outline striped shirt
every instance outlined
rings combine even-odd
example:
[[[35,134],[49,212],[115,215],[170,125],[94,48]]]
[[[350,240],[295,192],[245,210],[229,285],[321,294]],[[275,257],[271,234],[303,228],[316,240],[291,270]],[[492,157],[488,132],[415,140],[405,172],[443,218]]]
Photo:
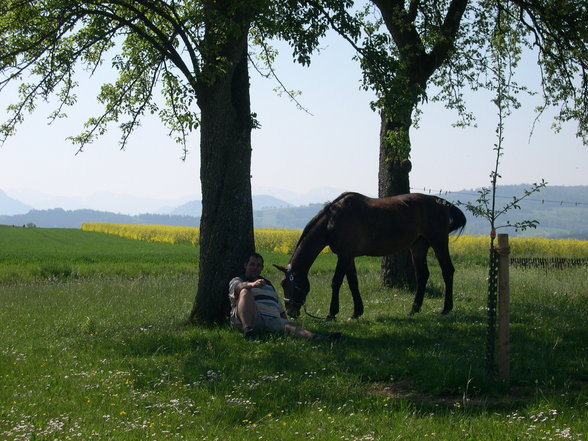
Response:
[[[264,278],[265,283],[264,287],[252,289],[258,312],[264,316],[275,317],[280,317],[285,311],[280,302],[278,295],[270,281]],[[235,287],[240,283],[247,281],[247,279],[243,277],[234,277],[229,284],[229,297],[232,308],[235,308],[237,301],[235,297]]]

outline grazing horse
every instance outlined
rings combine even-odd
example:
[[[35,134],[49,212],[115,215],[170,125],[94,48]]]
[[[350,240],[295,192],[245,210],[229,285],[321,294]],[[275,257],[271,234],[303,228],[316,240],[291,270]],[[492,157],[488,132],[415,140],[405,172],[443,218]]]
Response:
[[[308,275],[311,266],[321,251],[328,245],[338,258],[332,282],[332,297],[327,319],[334,319],[339,310],[339,289],[346,275],[355,305],[352,318],[357,318],[363,314],[363,303],[360,295],[354,258],[360,256],[384,256],[410,249],[416,276],[416,294],[409,315],[420,311],[429,274],[426,259],[429,247],[432,247],[439,262],[445,284],[445,296],[443,314],[449,313],[453,307],[453,279],[454,269],[448,250],[448,233],[465,228],[466,218],[460,209],[441,198],[417,193],[381,198],[370,198],[357,193],[348,192],[342,194],[322,209],[305,227],[287,266],[273,265],[285,274],[281,283],[284,290],[284,299],[288,315],[297,318],[310,290]]]

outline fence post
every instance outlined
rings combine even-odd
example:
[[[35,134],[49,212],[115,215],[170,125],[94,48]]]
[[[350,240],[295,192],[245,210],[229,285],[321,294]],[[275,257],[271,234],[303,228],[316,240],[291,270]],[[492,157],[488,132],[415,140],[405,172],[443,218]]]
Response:
[[[499,317],[498,322],[498,342],[499,352],[498,356],[499,360],[498,366],[499,376],[502,380],[509,381],[510,375],[510,354],[509,331],[509,258],[510,249],[508,239],[508,234],[499,234],[497,238],[497,251],[499,255],[498,282],[499,286],[498,305],[498,313]]]

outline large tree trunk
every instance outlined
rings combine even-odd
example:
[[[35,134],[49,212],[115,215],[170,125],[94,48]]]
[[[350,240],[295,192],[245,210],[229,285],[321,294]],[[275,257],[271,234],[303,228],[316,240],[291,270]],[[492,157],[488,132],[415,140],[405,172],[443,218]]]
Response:
[[[379,197],[384,197],[410,193],[409,175],[412,166],[408,156],[410,149],[409,131],[410,127],[410,117],[392,121],[382,112],[381,115],[380,148],[378,184],[378,191]],[[381,271],[383,283],[387,286],[402,287],[413,287],[415,283],[415,276],[409,250],[381,258]]]
[[[225,56],[233,62],[226,74],[215,78],[214,82],[205,82],[199,93],[198,101],[201,112],[201,154],[202,214],[200,226],[200,256],[198,290],[189,320],[211,323],[223,322],[227,319],[229,310],[228,281],[242,270],[242,262],[247,255],[254,250],[253,223],[250,174],[251,158],[251,134],[252,124],[250,106],[248,64],[247,57],[247,31],[243,35],[226,43]]]
[[[410,2],[379,0],[372,0],[382,14],[382,18],[398,49],[399,65],[404,67],[395,73],[393,79],[388,86],[383,108],[382,117],[379,174],[379,197],[390,196],[410,192],[410,188],[408,176],[411,169],[409,158],[410,146],[409,132],[412,124],[412,113],[424,94],[429,78],[443,64],[450,54],[459,29],[462,17],[468,5],[469,0],[451,0],[447,7],[447,13],[437,34],[429,43],[435,41],[433,49],[428,50],[418,32],[416,23],[418,2]],[[400,255],[382,258],[382,274],[385,285],[414,285],[415,278],[409,251]]]

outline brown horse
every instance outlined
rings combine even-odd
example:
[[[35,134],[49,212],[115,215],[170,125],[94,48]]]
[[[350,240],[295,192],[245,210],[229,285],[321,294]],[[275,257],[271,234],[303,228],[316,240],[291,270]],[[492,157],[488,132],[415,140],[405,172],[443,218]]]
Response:
[[[341,195],[322,209],[306,226],[286,267],[273,265],[285,274],[281,283],[284,290],[284,298],[288,315],[297,318],[310,290],[308,275],[309,269],[321,251],[327,246],[339,257],[332,281],[332,297],[327,319],[334,319],[339,310],[339,289],[346,275],[355,305],[352,319],[363,315],[363,304],[359,290],[354,258],[360,256],[384,256],[410,249],[416,276],[416,292],[410,315],[420,311],[429,274],[426,258],[429,247],[433,248],[441,268],[445,286],[444,315],[453,309],[453,279],[454,269],[448,250],[448,233],[465,228],[466,218],[460,209],[441,198],[416,193],[382,198],[370,198],[360,194],[347,192]]]

